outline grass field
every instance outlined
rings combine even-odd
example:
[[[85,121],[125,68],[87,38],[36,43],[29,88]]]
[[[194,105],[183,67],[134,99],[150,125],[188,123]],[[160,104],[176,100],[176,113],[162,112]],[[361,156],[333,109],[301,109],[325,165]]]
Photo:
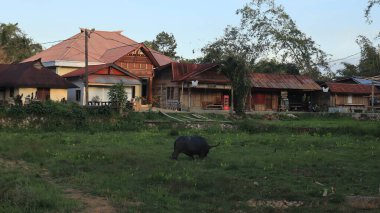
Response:
[[[234,121],[240,124],[237,129],[223,130],[217,126],[202,129],[177,127],[178,128],[151,127],[136,131],[59,131],[26,130],[20,129],[0,130],[0,157],[9,161],[23,160],[29,165],[28,169],[16,166],[1,166],[0,185],[0,212],[66,212],[79,211],[84,208],[82,204],[63,196],[63,188],[73,188],[109,199],[111,204],[120,212],[313,212],[357,212],[345,204],[344,200],[346,195],[357,195],[372,196],[379,195],[380,175],[380,123],[372,121],[358,121],[348,118],[304,118],[293,120],[289,119],[272,121],[264,121],[260,119],[248,119],[244,121]],[[208,139],[211,144],[222,143],[219,147],[212,150],[206,159],[193,161],[181,154],[178,161],[169,159],[176,136],[170,136],[177,131],[182,135],[201,135]],[[259,207],[248,206],[251,200],[268,201],[303,201],[303,206],[281,210],[263,206]],[[45,168],[49,171],[57,186],[45,181],[38,175],[40,168]]]

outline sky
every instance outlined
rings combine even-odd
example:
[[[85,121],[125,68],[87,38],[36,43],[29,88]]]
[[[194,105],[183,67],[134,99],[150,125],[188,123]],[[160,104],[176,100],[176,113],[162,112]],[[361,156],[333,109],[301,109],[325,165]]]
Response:
[[[153,40],[157,34],[163,31],[171,33],[175,36],[178,45],[177,50],[178,55],[187,58],[195,58],[201,56],[200,49],[222,35],[226,26],[239,24],[240,17],[234,13],[241,8],[250,0],[106,0],[67,0],[63,1],[51,0],[13,0],[3,2],[0,15],[0,23],[19,23],[19,27],[27,34],[37,42],[42,43],[65,39],[79,32],[79,28],[94,28],[98,30],[116,31],[122,30],[124,35],[139,42],[147,40]],[[367,24],[364,17],[364,11],[367,0],[277,0],[276,2],[284,6],[285,10],[296,23],[299,29],[311,37],[324,51],[330,55],[331,60],[340,59],[361,52],[355,41],[358,35],[364,35],[373,40],[376,45],[380,42],[374,38],[380,31],[380,6],[372,11],[373,24]],[[360,55],[355,56],[330,64],[335,67],[341,62],[357,63]],[[52,44],[45,44],[45,49]]]

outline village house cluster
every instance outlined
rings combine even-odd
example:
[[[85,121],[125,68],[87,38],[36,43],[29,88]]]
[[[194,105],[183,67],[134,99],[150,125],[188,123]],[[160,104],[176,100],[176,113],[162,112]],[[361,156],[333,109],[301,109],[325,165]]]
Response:
[[[158,107],[173,110],[232,110],[234,101],[232,97],[233,91],[230,80],[218,70],[218,64],[196,64],[180,63],[129,38],[122,35],[120,31],[113,32],[105,31],[94,31],[88,41],[88,87],[89,105],[105,105],[109,104],[108,92],[111,86],[117,83],[122,83],[130,101],[138,102],[148,106],[152,104]],[[378,99],[380,83],[380,75],[365,79],[357,77],[346,78],[331,82],[317,82],[308,77],[299,75],[271,74],[260,73],[260,69],[248,75],[251,85],[251,89],[247,98],[247,111],[318,111],[341,112],[368,111],[379,109]],[[85,105],[85,86],[84,82],[85,70],[85,36],[83,31],[29,58],[18,64],[0,64],[0,105],[27,104],[34,100],[44,101],[48,99],[56,101],[67,101]]]

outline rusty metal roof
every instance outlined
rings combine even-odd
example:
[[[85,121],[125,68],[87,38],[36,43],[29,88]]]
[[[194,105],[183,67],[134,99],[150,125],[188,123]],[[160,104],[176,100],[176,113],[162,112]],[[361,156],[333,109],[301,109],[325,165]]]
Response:
[[[312,79],[306,76],[297,75],[279,74],[254,73],[250,73],[249,76],[251,84],[251,86],[255,88],[274,89],[282,89],[303,90],[321,90],[321,87]]]
[[[216,83],[229,83],[230,81],[224,74],[220,73],[217,69],[218,65],[216,64],[195,64],[185,63],[173,62],[158,68],[156,72],[167,69],[170,69],[172,73],[172,81],[187,81],[198,80],[199,82]]]
[[[74,88],[78,87],[73,84],[65,79],[61,77],[52,71],[44,67],[43,66],[40,60],[33,61],[19,64],[0,64],[0,87],[28,88],[54,88],[59,89]]]
[[[331,93],[337,93],[356,94],[371,94],[372,92],[372,87],[371,85],[355,84],[336,83],[335,83],[326,83],[329,88]],[[374,86],[374,91],[375,93],[379,93],[378,89],[375,87]]]
[[[120,76],[102,75],[93,75],[89,76],[89,83],[104,84],[108,84],[113,85],[119,83],[121,83],[125,85],[140,85],[142,84],[139,80],[132,78],[128,76]]]

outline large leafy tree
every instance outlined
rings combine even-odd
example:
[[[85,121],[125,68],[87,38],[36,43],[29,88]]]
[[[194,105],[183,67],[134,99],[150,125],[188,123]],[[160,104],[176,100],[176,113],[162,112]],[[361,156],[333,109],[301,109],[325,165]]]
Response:
[[[17,23],[12,25],[11,23],[7,24],[1,23],[0,26],[0,57],[1,63],[16,63],[21,61],[43,50],[40,44],[36,43],[30,38],[19,28]]]
[[[321,77],[320,68],[328,69],[327,56],[313,40],[299,29],[296,24],[286,12],[282,6],[276,4],[274,0],[253,0],[243,8],[237,11],[237,14],[241,15],[241,21],[240,26],[227,28],[224,37],[209,45],[204,49],[205,59],[209,59],[210,56],[215,55],[218,51],[227,49],[218,45],[227,45],[229,50],[234,50],[239,49],[244,55],[248,63],[253,63],[259,59],[273,57],[285,63],[294,63],[301,72],[312,77],[317,78]]]
[[[347,63],[342,63],[344,67],[336,72],[340,76],[350,77],[351,76],[357,76],[368,77],[376,75],[380,75],[380,63],[379,52],[375,46],[373,44],[367,37],[363,36],[358,36],[356,42],[359,46],[361,50],[361,55],[360,60],[358,65],[355,65]]]
[[[144,44],[150,48],[151,48],[162,53],[167,56],[172,58],[176,58],[176,52],[177,44],[175,38],[173,34],[169,33],[162,31],[164,32],[160,32],[153,41],[145,41]]]
[[[337,75],[341,77],[347,77],[358,76],[360,75],[359,71],[358,66],[348,63],[344,62],[342,64],[344,67],[340,69],[337,70]]]
[[[222,64],[226,64],[229,57],[239,57],[234,60],[241,62],[240,58],[244,59],[245,67],[252,69],[257,62],[263,59],[267,59],[274,58],[282,63],[289,63],[294,64],[301,73],[317,79],[322,77],[321,69],[329,70],[327,59],[327,54],[308,36],[300,30],[281,5],[277,5],[274,0],[253,0],[243,8],[237,11],[237,14],[241,16],[241,21],[239,26],[231,27],[227,27],[223,36],[201,49],[204,54],[203,62],[216,62]],[[229,72],[235,72],[235,69],[223,69],[227,76]],[[241,90],[236,86],[235,91]],[[236,82],[232,85],[239,85]]]
[[[254,71],[262,73],[276,73],[287,74],[298,75],[301,73],[300,72],[297,66],[293,63],[279,63],[278,61],[271,59],[273,60],[263,60],[259,62],[254,65]]]
[[[360,46],[361,52],[361,58],[358,66],[360,75],[363,76],[370,76],[379,75],[380,73],[380,64],[379,53],[378,51],[371,41],[367,38],[363,36],[359,36],[357,40],[358,45]]]
[[[232,85],[234,89],[234,96],[236,100],[235,112],[240,115],[245,114],[245,105],[247,96],[250,90],[250,81],[247,77],[251,69],[251,67],[246,63],[245,58],[239,55],[227,55],[220,63],[221,67],[221,71],[226,74],[229,79],[231,79]]]

